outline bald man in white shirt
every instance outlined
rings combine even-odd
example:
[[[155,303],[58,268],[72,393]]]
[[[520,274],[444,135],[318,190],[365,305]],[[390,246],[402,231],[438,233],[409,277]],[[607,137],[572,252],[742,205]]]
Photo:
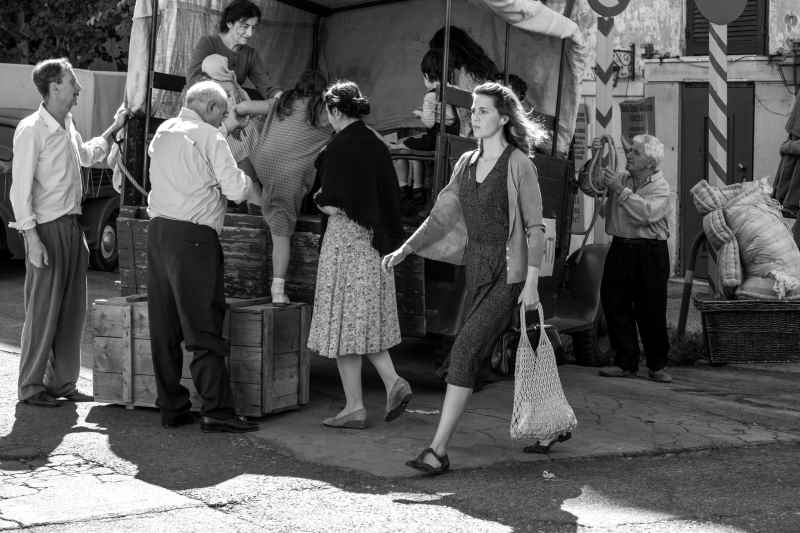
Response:
[[[194,356],[190,366],[193,381],[202,401],[202,431],[207,432],[244,432],[258,430],[258,425],[236,414],[225,359],[230,349],[222,334],[225,305],[223,281],[223,255],[219,240],[228,201],[260,203],[260,188],[238,167],[226,140],[227,130],[243,125],[237,116],[228,116],[227,95],[220,85],[212,81],[202,81],[191,86],[187,92],[185,105],[177,117],[165,121],[158,129],[149,147],[151,190],[148,197],[150,221],[148,233],[148,304],[152,353],[162,425],[167,428],[193,423],[188,390],[180,384],[183,362],[181,341]]]
[[[80,348],[86,310],[86,274],[88,262],[88,250],[78,219],[81,213],[82,185],[80,166],[89,166],[104,159],[113,136],[124,124],[128,112],[123,108],[118,109],[113,124],[101,135],[85,142],[74,126],[70,111],[76,104],[81,87],[67,58],[43,60],[33,68],[32,79],[43,100],[37,111],[21,120],[15,131],[13,142],[12,181],[10,196],[15,221],[9,225],[23,233],[26,252],[26,272],[24,293],[25,319],[22,333],[18,396],[21,402],[42,407],[59,407],[58,397],[71,401],[89,401],[92,396],[79,392],[76,386],[80,368]]]

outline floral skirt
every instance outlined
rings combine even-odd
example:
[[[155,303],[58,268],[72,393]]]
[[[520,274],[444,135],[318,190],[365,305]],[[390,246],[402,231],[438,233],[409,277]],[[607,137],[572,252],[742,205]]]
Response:
[[[394,273],[384,274],[380,265],[381,259],[377,250],[371,245],[372,233],[342,214],[329,217],[320,254],[313,313],[308,340],[308,347],[323,356],[333,358],[344,355],[377,353],[399,344],[401,340],[396,303]]]

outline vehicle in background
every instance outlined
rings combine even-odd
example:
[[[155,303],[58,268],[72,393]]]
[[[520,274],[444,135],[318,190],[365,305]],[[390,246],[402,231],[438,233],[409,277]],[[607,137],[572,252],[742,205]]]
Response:
[[[120,196],[112,186],[112,170],[107,167],[81,168],[83,192],[82,214],[80,218],[90,252],[90,264],[93,269],[111,271],[118,267],[118,256],[116,222],[119,211]],[[11,163],[13,148],[13,137],[15,128],[20,120],[34,111],[33,109],[13,108],[0,108],[0,228],[0,257],[10,257],[16,259],[24,259],[24,245],[21,235],[8,225],[13,219],[13,213],[10,201],[10,189],[12,181]]]

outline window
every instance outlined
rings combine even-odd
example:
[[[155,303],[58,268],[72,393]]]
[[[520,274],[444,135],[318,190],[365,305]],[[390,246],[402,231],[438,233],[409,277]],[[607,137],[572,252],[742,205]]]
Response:
[[[728,55],[746,54],[759,55],[767,55],[768,37],[767,29],[768,21],[767,11],[768,0],[747,0],[744,10],[738,18],[728,25]],[[686,55],[708,55],[709,22],[697,7],[695,0],[687,0],[686,47]]]

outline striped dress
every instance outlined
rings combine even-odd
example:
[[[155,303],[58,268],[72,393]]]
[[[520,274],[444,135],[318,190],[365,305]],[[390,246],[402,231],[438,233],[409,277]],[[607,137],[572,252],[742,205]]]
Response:
[[[294,231],[298,214],[304,197],[313,186],[315,175],[314,161],[322,149],[331,138],[332,131],[326,122],[315,127],[311,126],[307,119],[308,98],[299,98],[294,101],[292,114],[281,120],[276,115],[271,121],[267,131],[262,131],[260,142],[250,158],[258,177],[263,186],[264,200],[262,212],[272,234],[280,236],[291,236]]]

